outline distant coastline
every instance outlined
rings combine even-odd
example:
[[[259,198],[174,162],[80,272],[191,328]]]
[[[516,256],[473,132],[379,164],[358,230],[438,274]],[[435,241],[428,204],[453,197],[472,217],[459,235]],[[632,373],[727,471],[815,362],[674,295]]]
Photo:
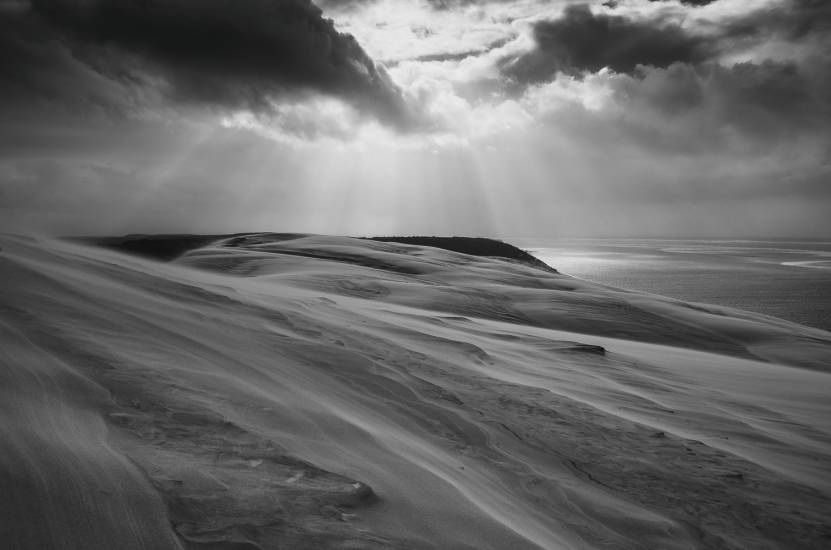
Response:
[[[546,242],[540,239],[518,240],[525,249],[543,261],[556,265],[561,272],[586,280],[624,289],[651,293],[687,301],[708,303],[757,312],[825,330],[831,330],[831,241],[784,239],[780,240],[630,239],[551,239]]]

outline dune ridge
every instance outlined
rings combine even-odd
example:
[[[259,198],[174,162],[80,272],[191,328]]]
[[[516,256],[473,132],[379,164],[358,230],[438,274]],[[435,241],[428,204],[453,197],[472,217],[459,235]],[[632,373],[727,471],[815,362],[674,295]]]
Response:
[[[243,234],[210,238],[165,264],[66,241],[0,235],[1,408],[0,480],[7,498],[0,512],[1,538],[11,548],[128,548],[176,549],[335,548],[581,549],[596,548],[821,548],[831,542],[831,334],[759,315],[605,288],[524,264],[415,245],[313,235]]]

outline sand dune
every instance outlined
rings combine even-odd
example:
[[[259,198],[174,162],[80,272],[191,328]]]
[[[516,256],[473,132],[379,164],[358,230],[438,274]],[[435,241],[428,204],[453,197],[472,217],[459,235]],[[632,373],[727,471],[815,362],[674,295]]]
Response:
[[[416,246],[335,237],[250,235],[205,242],[170,263],[161,263],[70,242],[0,236],[0,477],[2,546],[14,549],[70,548],[213,549],[321,548],[562,549],[826,548],[831,536],[831,334],[750,313],[605,288],[520,263]]]

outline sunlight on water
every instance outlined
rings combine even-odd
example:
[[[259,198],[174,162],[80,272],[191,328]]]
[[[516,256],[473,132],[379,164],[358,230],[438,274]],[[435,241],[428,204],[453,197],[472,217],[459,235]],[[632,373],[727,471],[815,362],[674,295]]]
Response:
[[[531,253],[563,273],[610,286],[663,295],[684,300],[728,306],[769,315],[831,331],[831,242],[807,242],[611,240],[577,239],[571,240],[537,240],[523,243]]]

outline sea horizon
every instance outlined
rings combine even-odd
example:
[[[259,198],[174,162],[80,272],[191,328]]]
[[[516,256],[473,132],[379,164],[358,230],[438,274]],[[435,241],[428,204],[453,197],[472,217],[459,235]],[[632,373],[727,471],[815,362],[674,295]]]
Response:
[[[562,273],[585,280],[621,289],[650,293],[686,301],[729,307],[768,315],[831,332],[831,240],[718,239],[560,238],[533,242],[522,241],[523,249]]]

